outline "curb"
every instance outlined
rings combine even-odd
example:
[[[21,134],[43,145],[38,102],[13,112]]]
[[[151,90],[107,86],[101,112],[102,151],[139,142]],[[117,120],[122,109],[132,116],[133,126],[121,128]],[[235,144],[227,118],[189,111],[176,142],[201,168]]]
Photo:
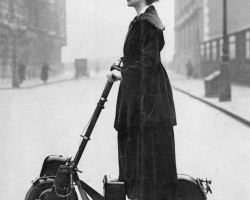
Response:
[[[25,89],[31,89],[39,87],[41,87],[54,84],[61,83],[63,82],[75,80],[74,78],[63,78],[65,79],[61,79],[48,82],[46,84],[42,83],[35,84],[27,86],[21,86],[18,88],[14,88],[10,87],[2,88],[0,86],[0,90],[9,90],[18,89],[16,90]]]
[[[205,100],[202,98],[192,94],[184,90],[177,87],[172,84],[172,88],[175,90],[187,95],[190,96],[190,97],[200,101],[216,109],[233,118],[238,121],[247,126],[250,127],[250,121],[244,118],[229,111],[214,104]]]
[[[44,84],[45,83],[41,83],[28,86],[21,87],[18,89],[31,89],[39,87],[42,87],[47,85],[51,85],[64,82],[75,80],[74,78],[64,78],[66,79],[62,79],[49,82]]]

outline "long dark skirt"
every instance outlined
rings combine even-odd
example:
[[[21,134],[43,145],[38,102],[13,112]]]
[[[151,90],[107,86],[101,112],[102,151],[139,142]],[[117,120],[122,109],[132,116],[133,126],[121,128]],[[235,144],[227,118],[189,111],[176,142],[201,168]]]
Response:
[[[175,154],[175,147],[173,127],[166,127],[162,128],[129,128],[122,132],[118,132],[118,143],[119,165],[119,180],[125,181],[127,190],[127,195],[129,199],[150,200],[176,200],[177,184],[177,176]]]

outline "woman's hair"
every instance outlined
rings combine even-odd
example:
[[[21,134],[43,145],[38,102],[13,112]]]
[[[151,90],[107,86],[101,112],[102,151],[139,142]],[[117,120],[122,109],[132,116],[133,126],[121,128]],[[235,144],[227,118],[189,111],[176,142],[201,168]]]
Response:
[[[150,5],[155,2],[160,1],[158,0],[146,0],[147,5]]]

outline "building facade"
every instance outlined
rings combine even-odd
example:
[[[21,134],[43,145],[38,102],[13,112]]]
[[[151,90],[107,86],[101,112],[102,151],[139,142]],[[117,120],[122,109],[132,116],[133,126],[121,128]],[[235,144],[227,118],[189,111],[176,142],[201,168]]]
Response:
[[[65,0],[1,0],[0,3],[0,78],[9,78],[15,75],[18,65],[22,64],[26,66],[26,75],[31,78],[38,76],[40,72],[40,68],[43,63],[48,63],[55,71],[60,70],[61,64],[61,48],[66,45],[66,15]]]
[[[203,9],[203,5],[201,0],[175,0],[175,51],[174,62],[175,70],[181,73],[186,73],[186,66],[189,61],[193,67],[193,72],[194,76],[200,76],[200,72],[199,65],[200,61],[199,54],[199,50],[200,42],[203,38]]]
[[[246,0],[227,0],[227,10],[228,32],[229,34],[238,31],[240,31],[246,28],[250,27],[250,11],[249,13],[250,5],[250,1]],[[207,40],[212,40],[210,39],[221,37],[222,35],[222,28],[223,24],[222,15],[222,11],[223,1],[221,0],[206,0],[204,4],[208,11],[206,15],[204,16],[206,17],[208,22],[207,25],[208,32],[207,33]]]
[[[194,75],[197,76],[204,77],[215,71],[220,69],[220,65],[223,45],[222,34],[223,21],[222,17],[223,11],[223,0],[203,0],[199,2],[192,0],[185,2],[184,0],[177,0],[175,6],[176,13],[175,14],[175,35],[176,39],[175,58],[174,62],[176,71],[184,73],[186,72],[185,65],[190,59],[192,61],[195,69]],[[227,16],[229,40],[229,66],[232,79],[241,82],[250,82],[250,62],[248,54],[250,48],[249,44],[250,14],[249,10],[250,8],[250,1],[246,0],[240,0],[236,1],[232,0],[227,0]],[[197,20],[199,21],[197,30],[200,30],[199,37],[197,37],[197,33],[186,30],[190,29]],[[188,2],[191,6],[197,4],[197,6],[189,7],[185,7]],[[194,48],[193,48],[185,43],[193,43]],[[193,16],[193,18],[189,17],[192,22],[185,16]],[[199,9],[199,15],[196,14]],[[191,39],[196,37],[196,40]]]

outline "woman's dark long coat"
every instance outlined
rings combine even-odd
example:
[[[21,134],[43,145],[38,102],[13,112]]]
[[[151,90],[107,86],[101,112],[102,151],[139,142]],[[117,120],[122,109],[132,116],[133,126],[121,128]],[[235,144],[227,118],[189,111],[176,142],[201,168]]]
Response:
[[[166,72],[161,62],[160,52],[164,45],[164,40],[163,33],[164,27],[159,18],[154,7],[150,6],[148,9],[130,24],[129,31],[124,46],[124,52],[122,73],[123,81],[121,82],[118,95],[115,124],[115,128],[119,131],[129,127],[164,127],[176,125],[175,109],[172,94],[170,83]]]
[[[153,6],[149,6],[143,14],[142,14],[130,24],[129,31],[124,46],[123,68],[121,72],[123,79],[120,84],[117,102],[115,127],[118,132],[119,173],[119,180],[126,182],[127,194],[130,199],[151,200],[176,200],[177,178],[175,155],[175,150],[173,126],[176,125],[175,110],[170,83],[166,72],[161,62],[160,52],[164,45],[164,41],[163,32],[164,28]]]

